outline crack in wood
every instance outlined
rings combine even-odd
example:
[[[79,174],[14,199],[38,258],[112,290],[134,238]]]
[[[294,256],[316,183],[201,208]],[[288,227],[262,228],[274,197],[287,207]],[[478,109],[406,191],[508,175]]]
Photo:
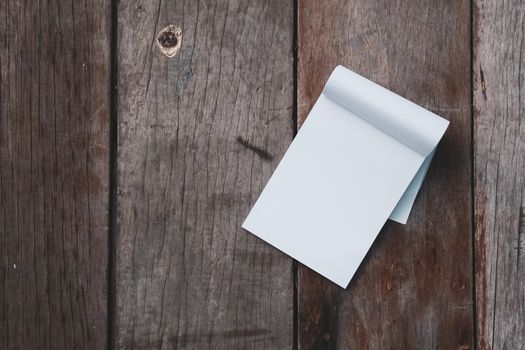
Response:
[[[252,151],[257,154],[260,158],[266,161],[270,161],[273,160],[274,156],[265,150],[259,147],[252,144],[248,141],[244,139],[240,136],[236,137],[236,142],[247,149]]]
[[[480,66],[480,81],[483,97],[486,102],[487,100],[487,95],[486,90],[487,92],[486,85],[483,69]]]

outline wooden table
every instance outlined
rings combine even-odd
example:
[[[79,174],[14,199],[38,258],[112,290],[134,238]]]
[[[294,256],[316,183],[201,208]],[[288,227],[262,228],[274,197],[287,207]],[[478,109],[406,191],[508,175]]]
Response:
[[[0,349],[11,349],[439,349],[525,349],[525,1],[475,0],[404,1],[400,0],[144,1],[2,0],[0,7]],[[406,226],[388,222],[347,290],[341,289],[240,228],[241,223],[307,115],[333,67],[343,64],[452,121]]]

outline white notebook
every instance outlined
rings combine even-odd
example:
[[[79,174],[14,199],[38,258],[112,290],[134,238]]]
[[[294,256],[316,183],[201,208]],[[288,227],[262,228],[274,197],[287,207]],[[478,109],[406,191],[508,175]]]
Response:
[[[339,65],[331,75],[321,95],[246,219],[242,227],[344,288],[346,287],[387,219],[405,224],[435,150],[448,125],[448,121]]]

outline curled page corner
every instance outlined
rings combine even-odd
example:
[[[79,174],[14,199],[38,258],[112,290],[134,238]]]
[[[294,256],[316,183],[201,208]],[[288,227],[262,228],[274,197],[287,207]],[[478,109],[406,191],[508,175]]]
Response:
[[[344,67],[339,65],[332,73],[323,91],[326,96],[404,144],[426,157],[434,150],[449,125],[449,121],[375,83]]]
[[[388,218],[405,223],[432,158],[434,151],[449,122],[345,68],[339,66],[332,74],[322,93],[242,225],[245,229],[344,288],[348,285],[379,232]]]

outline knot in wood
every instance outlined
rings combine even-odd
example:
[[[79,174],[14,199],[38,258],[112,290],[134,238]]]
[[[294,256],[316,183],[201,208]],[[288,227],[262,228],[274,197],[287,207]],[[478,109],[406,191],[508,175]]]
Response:
[[[179,50],[181,46],[182,36],[182,29],[172,24],[166,27],[159,32],[156,39],[157,45],[163,54],[168,57],[172,57],[176,55]]]

